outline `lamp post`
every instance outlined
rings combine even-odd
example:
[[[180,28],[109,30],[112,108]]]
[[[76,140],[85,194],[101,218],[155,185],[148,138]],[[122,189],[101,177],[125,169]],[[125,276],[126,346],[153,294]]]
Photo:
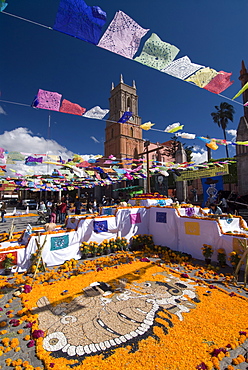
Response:
[[[150,141],[145,141],[144,146],[146,150],[145,152],[146,154],[146,158],[147,164],[146,168],[147,176],[147,191],[149,194],[151,190],[150,186],[150,182],[149,167],[149,157],[148,153],[149,154],[148,150],[150,143]]]

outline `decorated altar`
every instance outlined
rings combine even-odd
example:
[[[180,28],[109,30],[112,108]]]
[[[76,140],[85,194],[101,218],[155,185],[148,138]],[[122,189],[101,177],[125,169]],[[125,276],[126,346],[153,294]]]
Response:
[[[168,247],[173,250],[187,253],[198,259],[203,259],[202,250],[203,244],[211,245],[214,252],[211,260],[217,262],[217,251],[222,247],[227,255],[241,249],[241,243],[245,241],[248,235],[246,222],[239,216],[231,216],[227,215],[220,218],[210,218],[201,208],[190,205],[175,205],[171,206],[155,205],[146,206],[141,205],[122,207],[108,207],[104,207],[104,214],[72,215],[67,217],[64,229],[57,228],[52,232],[46,232],[42,229],[39,231],[42,244],[46,237],[45,245],[42,253],[43,259],[47,266],[53,266],[60,265],[68,259],[80,259],[80,245],[84,242],[95,242],[99,244],[106,240],[121,238],[126,238],[129,242],[134,235],[151,235],[155,244],[164,247]],[[0,249],[0,256],[10,251],[14,253],[16,261],[16,272],[25,271],[29,265],[30,257],[36,250],[36,240],[38,236],[38,232],[34,232],[18,241],[6,242],[2,243]]]

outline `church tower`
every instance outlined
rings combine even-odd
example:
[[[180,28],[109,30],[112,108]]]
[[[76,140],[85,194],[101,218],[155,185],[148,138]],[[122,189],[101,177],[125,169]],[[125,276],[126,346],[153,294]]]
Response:
[[[125,84],[121,75],[119,83],[115,88],[113,82],[112,85],[109,101],[110,107],[109,118],[106,122],[104,150],[104,155],[106,158],[113,154],[117,159],[132,158],[137,158],[137,154],[143,152],[143,147],[142,130],[140,127],[141,119],[138,115],[138,97],[136,93],[136,88],[134,80],[132,87]],[[133,113],[132,117],[125,123],[118,123],[118,121],[127,110]]]
[[[242,145],[237,145],[236,148],[237,167],[238,183],[238,191],[240,195],[244,195],[248,194],[248,146]],[[244,116],[240,118],[240,120],[237,131],[236,141],[248,141],[248,107],[244,107]],[[239,78],[241,82],[242,88],[248,81],[248,72],[245,66],[244,61],[242,61],[242,68],[240,72],[240,76]],[[243,103],[246,103],[248,100],[248,89],[243,94]]]

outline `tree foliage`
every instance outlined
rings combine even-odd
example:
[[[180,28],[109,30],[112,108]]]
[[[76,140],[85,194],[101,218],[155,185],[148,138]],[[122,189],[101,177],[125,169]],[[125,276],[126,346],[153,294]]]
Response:
[[[222,102],[221,104],[220,102],[220,106],[215,106],[216,112],[212,112],[211,115],[213,119],[214,122],[218,124],[218,126],[222,128],[224,136],[224,140],[226,140],[226,129],[229,121],[232,121],[233,123],[233,116],[235,112],[234,107],[228,103],[226,102]],[[226,144],[226,150],[227,158],[229,158],[228,147]]]

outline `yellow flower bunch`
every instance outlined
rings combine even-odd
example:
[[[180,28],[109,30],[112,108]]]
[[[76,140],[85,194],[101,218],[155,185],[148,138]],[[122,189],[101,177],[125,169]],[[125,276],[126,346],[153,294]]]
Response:
[[[5,257],[3,261],[2,262],[5,269],[9,269],[14,265],[13,260],[14,262],[15,257],[12,253],[8,253]]]
[[[241,256],[236,251],[232,251],[229,255],[229,258],[228,258],[231,264],[235,267],[237,267],[238,264],[241,258]]]
[[[219,248],[217,251],[217,258],[218,262],[222,265],[225,265],[226,263],[226,252],[224,248]]]
[[[202,249],[202,253],[205,258],[211,258],[212,254],[213,256],[214,251],[211,245],[205,244],[202,245],[204,246],[200,249]]]

